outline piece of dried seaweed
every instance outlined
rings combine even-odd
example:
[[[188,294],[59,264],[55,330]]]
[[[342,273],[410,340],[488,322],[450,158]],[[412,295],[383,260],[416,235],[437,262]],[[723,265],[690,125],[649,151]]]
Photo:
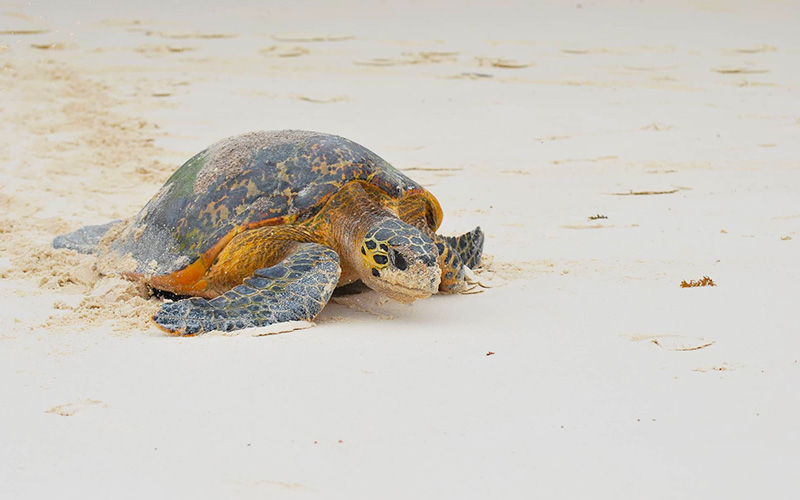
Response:
[[[703,276],[703,278],[697,281],[693,280],[688,281],[684,280],[679,284],[683,288],[692,287],[715,286],[717,285],[711,278],[707,276]]]
[[[672,190],[654,191],[634,191],[632,190],[628,192],[623,192],[611,193],[609,194],[620,196],[626,196],[631,195],[635,196],[646,195],[658,195],[673,194],[679,191],[679,189],[670,189]]]

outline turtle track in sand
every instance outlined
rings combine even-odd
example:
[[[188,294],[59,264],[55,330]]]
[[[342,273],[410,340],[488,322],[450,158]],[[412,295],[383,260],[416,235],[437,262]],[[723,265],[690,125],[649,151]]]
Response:
[[[51,248],[51,241],[55,235],[75,229],[93,217],[115,218],[115,212],[134,209],[119,205],[119,193],[127,190],[130,185],[162,182],[172,167],[156,160],[163,152],[153,144],[158,127],[142,119],[117,111],[124,101],[114,95],[111,87],[93,78],[92,69],[79,67],[77,63],[57,60],[30,58],[5,64],[0,81],[8,97],[1,110],[4,117],[0,138],[0,171],[7,181],[7,187],[0,195],[0,235],[0,252],[4,257],[0,270],[0,278],[21,281],[17,295],[63,294],[63,300],[54,299],[53,313],[43,324],[22,321],[14,327],[99,325],[114,317],[114,330],[148,329],[150,316],[158,307],[157,301],[149,297],[146,288],[111,274],[104,276],[102,271],[114,267],[108,263],[98,262],[97,257]],[[109,75],[102,74],[102,80],[107,82]],[[120,178],[128,179],[128,183],[119,183]]]

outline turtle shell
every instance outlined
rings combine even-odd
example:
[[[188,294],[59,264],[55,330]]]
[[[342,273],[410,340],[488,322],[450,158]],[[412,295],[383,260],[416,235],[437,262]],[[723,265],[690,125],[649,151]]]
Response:
[[[202,264],[195,272],[203,272],[232,237],[244,230],[267,225],[300,223],[316,215],[330,196],[351,180],[365,181],[397,199],[413,195],[423,195],[431,207],[431,218],[434,231],[441,221],[441,210],[437,201],[429,192],[371,151],[347,139],[338,136],[304,131],[261,132],[240,135],[217,142],[184,163],[137,215],[111,247],[122,255],[131,254],[137,263],[136,273],[151,276],[172,274],[187,268],[200,259]]]

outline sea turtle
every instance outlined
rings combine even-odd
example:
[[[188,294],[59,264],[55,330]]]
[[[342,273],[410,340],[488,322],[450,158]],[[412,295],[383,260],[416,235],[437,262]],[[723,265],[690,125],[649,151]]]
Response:
[[[190,335],[212,330],[232,330],[294,320],[313,320],[328,301],[335,287],[359,280],[376,291],[406,303],[440,292],[457,293],[466,289],[465,268],[480,265],[484,237],[480,227],[456,238],[435,234],[442,220],[442,208],[432,194],[369,150],[345,138],[322,133],[292,130],[248,133],[217,142],[185,162],[133,219],[88,227],[55,238],[53,246],[87,252],[103,251],[134,264],[120,271],[155,288],[184,298],[163,304],[152,318],[161,329],[176,335]]]

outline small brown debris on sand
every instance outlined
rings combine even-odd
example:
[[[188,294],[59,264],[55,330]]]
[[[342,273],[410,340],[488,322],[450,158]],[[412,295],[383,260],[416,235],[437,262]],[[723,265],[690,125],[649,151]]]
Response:
[[[635,196],[646,195],[660,195],[671,194],[675,193],[679,191],[679,189],[671,189],[673,190],[653,191],[634,191],[632,190],[628,192],[609,193],[616,196],[627,196],[631,195]]]
[[[693,351],[702,349],[710,346],[714,344],[714,342],[712,341],[707,343],[695,346],[688,347],[682,348],[675,348],[672,350],[679,351]]]
[[[716,284],[711,278],[707,276],[703,276],[703,278],[697,281],[693,280],[688,281],[684,280],[680,283],[680,287],[684,288],[691,287],[717,286]]]
[[[742,367],[742,364],[723,362],[722,363],[710,366],[711,367],[699,367],[694,369],[694,371],[703,373],[716,371],[719,372],[724,372],[736,370]]]
[[[714,345],[715,341],[702,338],[696,338],[675,334],[661,334],[653,335],[645,334],[643,335],[634,335],[630,336],[630,340],[639,342],[646,341],[661,348],[672,351],[681,352],[694,351],[706,348],[712,345]]]
[[[655,345],[674,351],[693,351],[702,349],[710,346],[714,344],[714,341],[706,342],[701,344],[693,345],[682,345],[678,342],[676,342],[672,339],[672,341],[664,344],[657,339],[650,340]]]

